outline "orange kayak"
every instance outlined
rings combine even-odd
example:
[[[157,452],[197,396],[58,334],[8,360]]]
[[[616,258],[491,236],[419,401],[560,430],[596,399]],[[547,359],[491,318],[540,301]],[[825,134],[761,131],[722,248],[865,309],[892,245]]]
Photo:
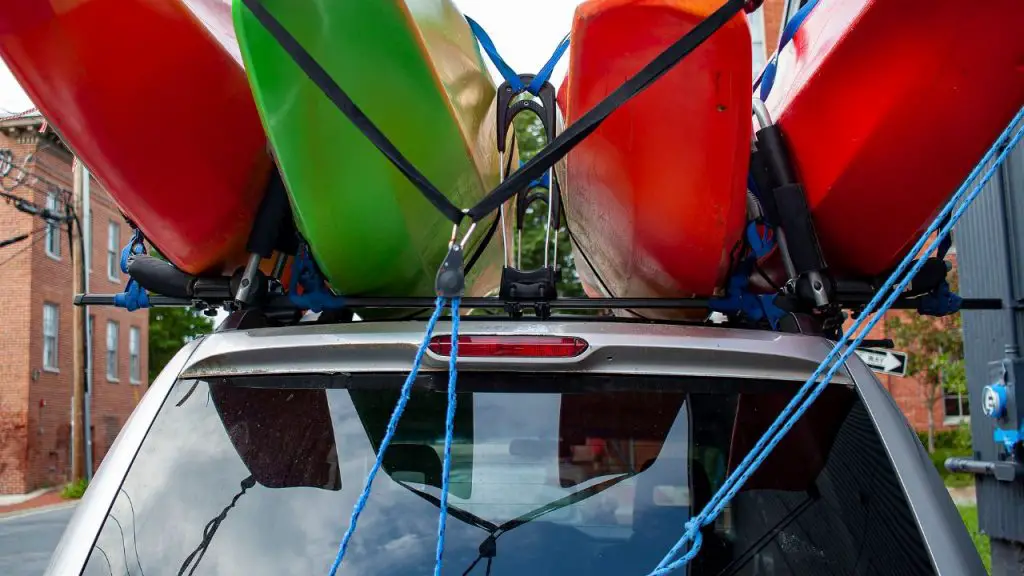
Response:
[[[229,270],[245,261],[245,244],[271,168],[266,141],[235,42],[229,0],[0,0],[0,54],[43,115],[104,185],[125,214],[134,221],[159,250],[180,269],[193,274]]]
[[[809,14],[791,42],[779,54],[777,74],[766,104],[787,139],[798,176],[803,183],[827,264],[838,276],[870,277],[886,273],[898,264],[1024,102],[1024,4],[1018,0],[991,0],[971,9],[956,1],[844,0],[820,2]]]
[[[749,83],[752,76],[750,31],[741,13],[651,86],[615,112],[568,155],[562,170],[566,215],[575,238],[576,262],[588,295],[613,297],[681,297],[713,295],[725,284],[731,250],[740,240],[745,221],[745,196],[752,127]],[[587,0],[576,9],[571,35],[569,71],[559,95],[567,125],[572,123],[720,6],[720,0]]]

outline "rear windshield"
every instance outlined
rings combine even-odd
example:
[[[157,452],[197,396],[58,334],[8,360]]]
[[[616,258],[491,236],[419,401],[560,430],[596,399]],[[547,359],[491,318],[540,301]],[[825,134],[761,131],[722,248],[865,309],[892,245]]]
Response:
[[[631,376],[557,375],[460,372],[443,574],[461,575],[647,575],[793,395],[797,386],[787,383]],[[89,557],[86,574],[172,575],[189,574],[327,574],[366,476],[373,463],[404,377],[399,374],[312,376],[177,381],[143,443]],[[852,387],[832,384],[703,535],[703,548],[685,573],[699,575],[763,575],[930,574],[934,572],[910,510],[874,428]],[[447,374],[427,374],[418,380],[339,572],[348,575],[422,575],[433,570],[441,485]]]

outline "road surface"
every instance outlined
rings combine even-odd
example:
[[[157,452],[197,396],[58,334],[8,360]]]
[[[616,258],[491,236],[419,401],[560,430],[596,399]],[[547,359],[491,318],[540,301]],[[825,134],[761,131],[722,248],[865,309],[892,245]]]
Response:
[[[74,511],[74,507],[65,507],[55,510],[25,512],[20,515],[0,519],[0,574],[7,576],[41,576],[49,563],[50,557]]]

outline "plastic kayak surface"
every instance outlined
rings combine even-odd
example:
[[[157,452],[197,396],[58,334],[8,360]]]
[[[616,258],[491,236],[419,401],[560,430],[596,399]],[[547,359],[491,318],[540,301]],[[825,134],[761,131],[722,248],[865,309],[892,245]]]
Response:
[[[575,239],[576,261],[587,294],[617,297],[684,297],[713,295],[725,284],[731,250],[741,238],[746,212],[745,187],[750,151],[750,122],[751,38],[745,19],[739,14],[684,60],[611,116],[568,155],[563,168],[566,215]],[[571,34],[569,73],[560,90],[560,103],[570,125],[722,4],[717,0],[590,0],[577,7]]]
[[[235,27],[253,92],[289,194],[299,229],[310,245],[312,254],[334,290],[343,295],[432,296],[434,278],[448,248],[453,226],[321,92],[240,0],[234,0]],[[467,21],[449,0],[337,2],[262,0],[262,4],[331,76],[406,158],[458,207],[469,208],[499,183],[494,104],[496,89],[484,65]],[[492,242],[467,278],[467,295],[481,295],[498,285],[501,242]],[[466,248],[467,257],[474,252],[493,220],[487,219],[479,225]]]
[[[192,274],[229,270],[244,263],[245,244],[271,168],[266,141],[231,31],[230,7],[226,0],[0,0],[0,54],[43,115],[103,184],[125,214],[140,227],[150,241],[179,268]]]
[[[828,266],[841,275],[874,276],[894,268],[1024,102],[1024,4],[1018,0],[993,0],[976,9],[965,10],[963,3],[950,0],[844,0],[822,2],[813,9],[788,46],[779,55],[777,76],[766,104],[788,141],[799,176],[804,185]]]

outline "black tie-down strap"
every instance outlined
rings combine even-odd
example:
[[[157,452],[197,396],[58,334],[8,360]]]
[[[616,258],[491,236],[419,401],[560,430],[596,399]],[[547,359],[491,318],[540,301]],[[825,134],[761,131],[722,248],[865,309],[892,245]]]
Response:
[[[419,171],[406,159],[317,62],[262,4],[260,0],[242,0],[243,4],[291,57],[297,65],[324,94],[392,163],[444,216],[457,225],[467,216],[476,224],[545,173],[572,150],[576,145],[590,134],[613,112],[645,89],[698,47],[745,7],[747,0],[728,0],[719,8],[660,54],[640,71],[624,83],[551,141],[528,162],[502,182],[473,207],[464,212],[454,205]]]

